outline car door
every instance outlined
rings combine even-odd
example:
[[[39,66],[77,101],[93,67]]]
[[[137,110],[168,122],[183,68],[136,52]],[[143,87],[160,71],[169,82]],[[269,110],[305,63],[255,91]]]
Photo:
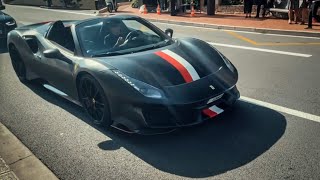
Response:
[[[44,76],[47,81],[54,87],[68,95],[74,94],[75,86],[73,83],[74,76],[73,71],[74,73],[74,68],[76,64],[74,52],[75,48],[74,44],[74,40],[71,32],[70,27],[65,27],[67,31],[62,34],[62,30],[55,32],[59,32],[52,35],[56,38],[50,38],[50,36],[47,36],[46,43],[47,46],[43,50],[39,57],[41,59],[43,68],[41,71],[42,76]],[[59,52],[59,56],[53,57],[46,57],[45,52],[49,50],[56,50]],[[62,36],[58,38],[65,40],[61,41],[57,40],[57,36]],[[61,22],[60,23],[61,26]]]
[[[43,58],[45,62],[43,67],[44,67],[43,71],[49,84],[68,95],[71,95],[74,91],[74,86],[73,82],[74,78],[74,70],[76,63],[74,60],[74,55],[71,53],[62,48],[57,47],[56,49],[61,53],[61,57],[59,58],[47,58],[44,54],[42,58]],[[49,50],[51,49],[46,49]]]

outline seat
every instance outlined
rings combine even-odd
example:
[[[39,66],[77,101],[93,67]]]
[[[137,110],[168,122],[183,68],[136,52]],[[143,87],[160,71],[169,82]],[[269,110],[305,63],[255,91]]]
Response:
[[[66,38],[65,38],[67,33],[64,25],[62,21],[56,21],[51,27],[49,31],[48,30],[47,39],[48,39],[57,43],[62,46],[66,45],[65,44],[65,42]]]

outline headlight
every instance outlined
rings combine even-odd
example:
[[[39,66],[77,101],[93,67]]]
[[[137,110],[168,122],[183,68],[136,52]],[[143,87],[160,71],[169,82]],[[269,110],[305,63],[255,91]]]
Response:
[[[159,99],[164,97],[162,92],[161,90],[150,85],[132,78],[117,70],[113,70],[113,72],[121,78],[135,89],[145,96],[147,97]]]
[[[13,19],[7,22],[6,23],[7,26],[11,26],[16,25],[16,21]]]

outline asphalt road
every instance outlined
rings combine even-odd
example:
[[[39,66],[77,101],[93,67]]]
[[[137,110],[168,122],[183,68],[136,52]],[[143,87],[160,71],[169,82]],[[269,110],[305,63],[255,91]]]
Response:
[[[170,27],[174,30],[174,37],[196,37],[212,43],[230,59],[238,69],[240,77],[238,87],[243,97],[236,105],[234,111],[222,114],[218,117],[196,127],[182,129],[170,134],[153,136],[145,136],[125,134],[116,130],[106,131],[91,124],[81,108],[56,95],[37,84],[24,85],[19,82],[13,71],[8,54],[3,50],[0,55],[0,121],[10,129],[27,147],[61,179],[181,179],[196,178],[219,179],[320,179],[320,125],[319,121],[320,111],[320,68],[319,55],[320,39],[312,38],[269,35],[206,29],[154,23],[162,29]],[[77,19],[92,18],[91,11],[74,11],[68,12],[47,10],[28,7],[7,6],[6,12],[13,16],[21,24],[25,24],[58,19]],[[262,101],[262,106],[255,104],[256,100]],[[312,116],[301,118],[307,114]]]

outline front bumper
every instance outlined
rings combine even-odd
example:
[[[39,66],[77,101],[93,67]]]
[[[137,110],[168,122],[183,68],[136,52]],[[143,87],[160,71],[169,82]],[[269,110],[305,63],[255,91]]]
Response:
[[[126,112],[125,113],[125,119],[123,116],[119,117],[115,117],[115,122],[113,126],[126,131],[131,132],[143,134],[154,134],[167,132],[177,128],[191,126],[196,125],[202,123],[211,118],[202,111],[209,108],[209,107],[216,106],[221,109],[225,110],[231,107],[240,96],[240,94],[236,86],[233,87],[225,91],[222,97],[219,99],[209,103],[208,102],[212,97],[198,101],[194,103],[188,104],[142,104],[128,105],[124,108]],[[122,111],[122,116],[124,114]]]

